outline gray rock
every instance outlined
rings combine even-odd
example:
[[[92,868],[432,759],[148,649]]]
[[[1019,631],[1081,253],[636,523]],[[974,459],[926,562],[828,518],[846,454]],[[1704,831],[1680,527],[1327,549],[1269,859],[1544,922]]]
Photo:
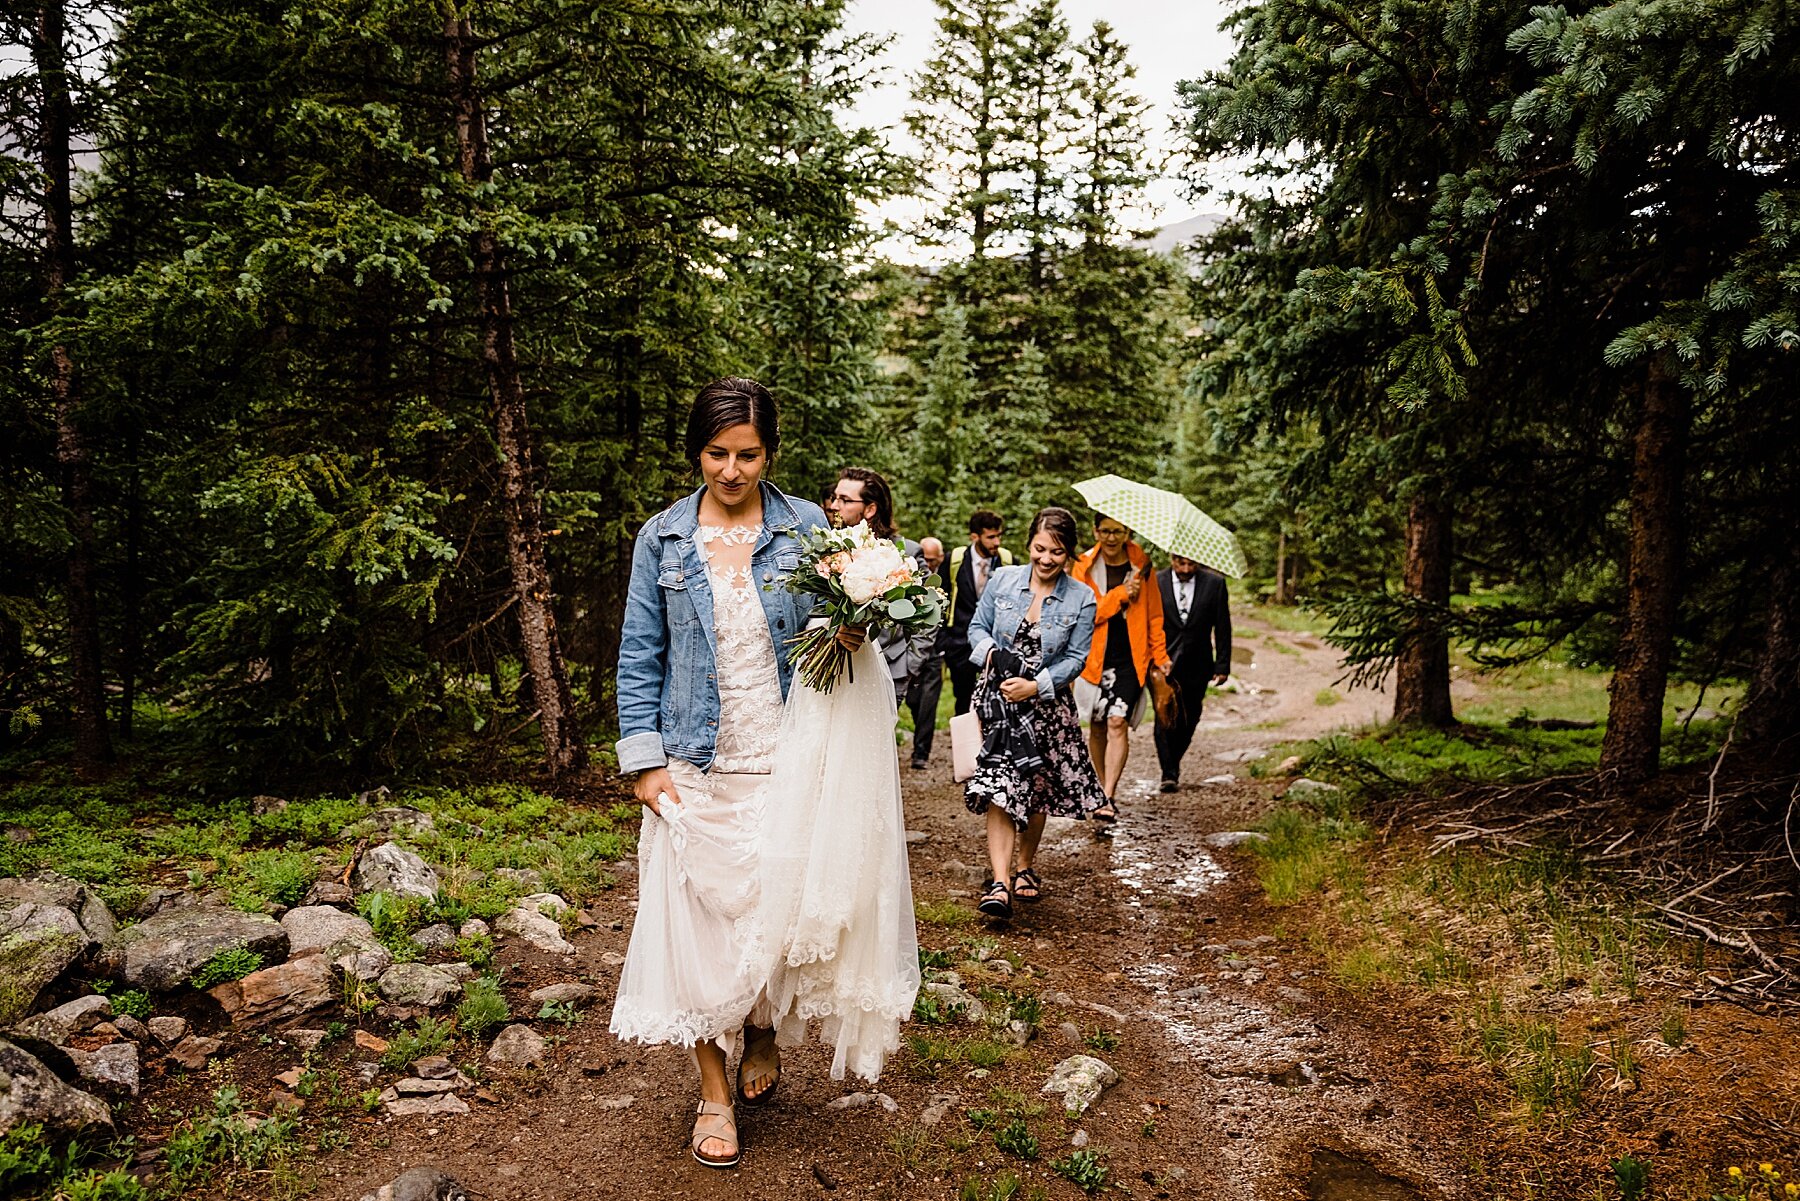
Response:
[[[886,1112],[892,1113],[897,1111],[898,1105],[894,1098],[884,1093],[871,1093],[858,1091],[835,1099],[827,1104],[828,1109],[841,1110],[866,1107],[877,1104]]]
[[[910,845],[915,845],[923,843],[929,840],[930,836],[927,832],[914,830],[905,830],[905,841]]]
[[[376,829],[390,835],[421,835],[435,832],[435,822],[432,816],[414,808],[403,806],[391,806],[377,810],[373,817]]]
[[[567,955],[574,954],[576,948],[564,938],[557,922],[534,909],[512,908],[496,918],[495,927],[501,934],[516,936],[535,948],[548,952]]]
[[[351,904],[354,899],[354,889],[349,885],[333,880],[320,880],[312,885],[302,901],[302,907],[331,906],[345,906]]]
[[[354,872],[358,889],[363,892],[386,891],[400,896],[430,899],[435,897],[441,886],[438,876],[420,856],[392,842],[373,847],[361,857]]]
[[[415,1060],[410,1066],[411,1073],[416,1077],[423,1080],[453,1080],[458,1074],[457,1070],[446,1056],[429,1056]]]
[[[545,890],[545,882],[542,874],[533,869],[504,867],[495,869],[491,874],[494,878],[514,884],[527,893],[537,893]]]
[[[422,1116],[463,1115],[469,1112],[469,1106],[452,1092],[433,1096],[414,1096],[404,1097],[385,1103],[384,1111],[391,1116]]]
[[[288,934],[290,954],[297,955],[323,950],[347,939],[357,939],[373,943],[374,935],[370,923],[361,917],[327,905],[305,905],[290,910],[281,917],[280,924]]]
[[[1260,747],[1249,747],[1234,750],[1216,753],[1213,757],[1216,761],[1237,763],[1254,761],[1266,757],[1268,749]]]
[[[13,902],[0,909],[0,983],[0,1027],[29,1015],[43,989],[53,982],[93,943],[74,913],[63,907],[25,901]]]
[[[605,1110],[622,1110],[630,1108],[635,1100],[635,1096],[630,1094],[619,1094],[596,1098],[595,1105],[599,1108]]]
[[[74,1133],[94,1127],[113,1128],[110,1108],[98,1099],[64,1083],[38,1060],[11,1042],[0,1038],[0,1137],[25,1124],[41,1125],[50,1133]]]
[[[1014,1046],[1023,1048],[1033,1038],[1036,1032],[1034,1028],[1022,1020],[1013,1020],[1008,1023],[1004,1030],[999,1032],[1002,1039]]]
[[[613,951],[603,951],[600,956],[601,962],[607,966],[614,967],[622,967],[628,958],[624,954]]]
[[[1109,1087],[1117,1083],[1119,1079],[1118,1073],[1103,1061],[1088,1055],[1074,1055],[1058,1063],[1040,1093],[1048,1095],[1062,1095],[1065,1112],[1072,1114],[1083,1113]]]
[[[1074,1148],[1081,1148],[1087,1146],[1090,1140],[1086,1130],[1077,1128],[1070,1136],[1070,1146]]]
[[[1099,1003],[1088,1001],[1079,1001],[1075,1003],[1080,1007],[1102,1015],[1116,1022],[1123,1023],[1129,1021],[1127,1015],[1116,1009]]]
[[[453,961],[434,965],[447,972],[459,981],[464,982],[474,977],[477,973],[475,967],[465,962]]]
[[[123,1041],[104,1045],[91,1052],[69,1047],[66,1052],[82,1079],[105,1090],[137,1096],[141,1071],[137,1045]]]
[[[123,1036],[141,1043],[150,1040],[150,1034],[146,1025],[138,1019],[130,1015],[116,1015],[110,1022]]]
[[[412,1096],[434,1096],[455,1091],[458,1086],[454,1079],[446,1079],[401,1078],[392,1086],[397,1097]]]
[[[598,994],[598,990],[590,985],[577,982],[566,982],[548,986],[532,991],[528,996],[535,1005],[552,1004],[567,1004],[577,1007],[583,1007],[591,1003]]]
[[[134,926],[128,926],[102,945],[97,959],[105,972],[130,984],[168,992],[184,985],[195,971],[219,952],[242,947],[262,955],[265,961],[285,959],[289,936],[279,923],[266,915],[245,913],[224,907],[200,906],[188,908],[165,909]]]
[[[1065,1021],[1057,1027],[1058,1035],[1067,1043],[1074,1046],[1079,1046],[1084,1044],[1085,1039],[1082,1031],[1075,1023]]]
[[[569,902],[558,894],[549,892],[537,892],[520,897],[515,903],[515,907],[526,908],[557,917],[572,908]]]
[[[1339,786],[1305,777],[1301,777],[1292,781],[1282,795],[1284,799],[1300,800],[1330,796],[1342,792]]]
[[[1268,841],[1268,835],[1254,831],[1229,831],[1213,833],[1205,836],[1203,841],[1207,846],[1219,849],[1231,849],[1247,843]]]
[[[21,1021],[14,1028],[19,1036],[59,1045],[64,1044],[70,1036],[88,1031],[112,1017],[112,1007],[109,999],[99,995],[87,995]]]
[[[419,1167],[407,1171],[388,1184],[362,1197],[359,1201],[469,1201],[469,1195],[462,1185],[452,1177],[435,1168]]]
[[[410,937],[414,944],[427,951],[444,950],[454,946],[458,938],[456,933],[448,924],[438,923],[423,928],[413,933]]]
[[[350,976],[366,983],[375,981],[394,964],[393,953],[373,939],[351,937],[332,944],[324,953],[330,963]]]
[[[1203,985],[1195,985],[1176,990],[1173,994],[1176,998],[1186,1000],[1200,1000],[1208,998],[1211,994],[1210,989]]]
[[[1066,992],[1056,991],[1048,991],[1039,995],[1043,1004],[1067,1007],[1074,1003],[1074,999]]]
[[[464,922],[458,932],[460,938],[491,937],[491,929],[486,921],[478,918],[471,918]]]
[[[254,1025],[299,1016],[330,1004],[338,998],[329,962],[322,954],[314,953],[255,972],[238,980],[222,983],[208,990],[234,1024]]]
[[[251,798],[251,809],[254,816],[264,816],[282,811],[289,807],[290,803],[287,799],[266,795],[259,795]]]
[[[315,1050],[324,1043],[328,1035],[327,1031],[314,1028],[291,1028],[282,1032],[282,1037],[291,1044],[302,1051]]]
[[[985,1005],[971,994],[958,986],[942,982],[935,982],[923,985],[924,991],[937,998],[946,1010],[970,1021],[980,1022],[985,1020],[987,1013]]]
[[[920,1124],[928,1128],[937,1126],[952,1113],[961,1098],[957,1093],[934,1093],[929,1099],[926,1107],[920,1114]]]
[[[0,879],[0,905],[9,902],[33,902],[66,909],[73,913],[92,942],[102,942],[113,935],[117,928],[116,920],[104,902],[83,883],[49,869],[44,869],[24,877]]]
[[[168,1060],[180,1067],[195,1071],[203,1069],[209,1059],[220,1052],[225,1047],[222,1039],[189,1034],[168,1051]]]
[[[189,1023],[184,1019],[177,1016],[161,1015],[150,1018],[147,1023],[150,1033],[156,1040],[165,1045],[172,1045],[180,1042],[189,1032]]]
[[[417,963],[394,964],[381,974],[375,986],[384,1000],[396,1005],[435,1008],[461,995],[462,986],[455,976],[439,967]]]
[[[490,1047],[485,1057],[488,1062],[510,1067],[520,1068],[541,1066],[547,1047],[547,1041],[528,1026],[521,1024],[513,1024],[505,1028]]]

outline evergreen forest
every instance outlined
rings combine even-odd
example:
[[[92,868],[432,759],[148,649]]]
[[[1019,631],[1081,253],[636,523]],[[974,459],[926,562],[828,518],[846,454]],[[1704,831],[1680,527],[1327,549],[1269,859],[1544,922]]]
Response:
[[[1107,470],[1180,490],[1236,531],[1253,564],[1241,594],[1320,611],[1356,680],[1388,679],[1396,724],[1452,725],[1451,651],[1492,667],[1555,655],[1612,673],[1601,772],[1626,787],[1656,775],[1670,682],[1735,689],[1738,744],[1780,745],[1800,725],[1800,472],[1797,14],[1786,4],[1627,0],[1581,5],[1262,0],[1233,10],[1231,59],[1183,83],[1176,154],[1160,154],[1129,52],[1105,22],[1076,29],[1053,0],[941,0],[929,61],[906,76],[913,156],[849,119],[847,104],[872,81],[881,40],[846,33],[843,0],[386,3],[57,0],[5,9],[0,93],[0,743],[7,757],[102,779],[154,747],[228,791],[275,773],[325,786],[452,773],[579,775],[609,755],[612,675],[631,539],[645,518],[695,485],[676,447],[692,394],[725,373],[761,379],[783,404],[782,488],[815,500],[850,463],[890,475],[904,532],[959,543],[971,507],[998,508],[1016,546],[1031,511]],[[1144,184],[1172,173],[1219,221],[1169,253],[1151,249]],[[921,202],[917,228],[885,229],[872,214],[901,195]]]

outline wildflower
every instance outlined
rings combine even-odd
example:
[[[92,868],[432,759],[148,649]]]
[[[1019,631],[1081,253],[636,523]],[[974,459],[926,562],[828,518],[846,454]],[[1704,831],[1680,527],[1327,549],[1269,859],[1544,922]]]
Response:
[[[1784,1185],[1784,1192],[1789,1198],[1800,1197],[1800,1185],[1790,1182]]]
[[[1739,1167],[1733,1166],[1728,1169],[1728,1175],[1735,1180],[1740,1179],[1743,1175],[1742,1171]]]
[[[1759,1169],[1762,1174],[1767,1175],[1773,1174],[1774,1170],[1772,1164],[1767,1162],[1759,1163]]]

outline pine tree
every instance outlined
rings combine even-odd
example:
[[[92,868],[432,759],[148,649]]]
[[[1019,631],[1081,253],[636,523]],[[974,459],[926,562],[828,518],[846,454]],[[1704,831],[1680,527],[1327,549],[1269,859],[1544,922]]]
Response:
[[[1017,203],[1007,228],[1022,239],[1026,286],[1036,294],[1045,291],[1053,264],[1061,255],[1070,221],[1070,153],[1076,128],[1072,104],[1074,67],[1068,27],[1061,14],[1058,0],[1037,0],[1019,18],[1011,32],[1006,73],[1005,116],[1015,154],[1011,165],[1018,175]]]

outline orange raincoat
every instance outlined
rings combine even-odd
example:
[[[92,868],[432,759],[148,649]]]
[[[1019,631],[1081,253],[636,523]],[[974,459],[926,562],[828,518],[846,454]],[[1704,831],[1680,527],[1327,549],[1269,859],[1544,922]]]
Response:
[[[1167,669],[1169,664],[1163,620],[1161,594],[1147,555],[1134,541],[1127,541],[1126,550],[1129,561],[1141,573],[1142,585],[1137,602],[1128,604],[1126,585],[1102,592],[1094,577],[1101,549],[1096,545],[1082,555],[1070,568],[1070,574],[1093,589],[1098,599],[1095,617],[1096,629],[1082,678],[1092,684],[1100,683],[1105,658],[1110,622],[1123,608],[1139,682],[1144,683],[1151,664]]]

